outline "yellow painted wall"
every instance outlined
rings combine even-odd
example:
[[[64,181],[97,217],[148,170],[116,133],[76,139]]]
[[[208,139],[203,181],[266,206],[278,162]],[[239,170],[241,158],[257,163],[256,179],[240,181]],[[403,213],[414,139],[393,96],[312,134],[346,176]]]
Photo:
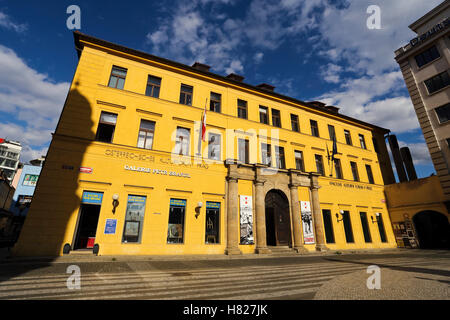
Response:
[[[389,211],[391,216],[392,222],[399,222],[404,221],[406,215],[411,219],[418,213],[424,211],[433,210],[443,214],[450,220],[450,217],[445,206],[445,197],[438,176],[430,176],[430,177],[419,179],[412,181],[389,185],[385,186],[385,191],[387,203],[389,207]]]
[[[104,49],[86,45],[81,55],[67,101],[47,156],[46,162],[40,177],[33,202],[18,242],[14,250],[16,255],[61,255],[64,244],[73,242],[83,190],[104,192],[97,232],[96,243],[100,243],[100,254],[174,254],[223,253],[226,245],[226,169],[223,162],[227,157],[237,159],[237,145],[226,146],[226,141],[236,141],[239,136],[257,142],[250,145],[251,162],[261,162],[260,142],[270,141],[272,148],[277,144],[284,147],[286,168],[295,168],[294,149],[303,151],[306,171],[316,171],[314,154],[323,155],[326,177],[330,174],[326,156],[327,149],[332,150],[332,143],[329,137],[327,124],[335,126],[344,179],[351,180],[350,161],[357,161],[361,183],[349,182],[358,185],[368,185],[364,164],[371,164],[375,182],[371,189],[364,191],[330,186],[329,181],[346,182],[342,180],[320,178],[320,201],[324,208],[332,209],[333,214],[343,205],[350,205],[355,239],[355,245],[344,244],[341,225],[335,224],[336,244],[328,247],[335,249],[348,249],[368,247],[391,247],[395,245],[385,205],[381,201],[383,197],[383,179],[372,141],[372,128],[304,106],[294,106],[286,101],[236,86],[175,69],[170,66],[160,67],[155,63],[112,53]],[[196,135],[206,101],[211,91],[222,94],[222,113],[207,112],[207,130],[222,134],[222,161],[200,160],[191,156],[196,152]],[[147,196],[142,240],[140,244],[121,244],[127,197],[129,194]],[[170,198],[187,199],[184,244],[166,244],[169,207]],[[373,244],[364,244],[361,238],[357,206],[367,206],[368,214],[382,212],[389,242],[380,245],[372,224]],[[195,218],[195,206],[199,202],[213,201],[221,203],[220,244],[206,245],[204,241],[205,219],[205,205],[199,216]],[[119,114],[112,144],[94,141],[101,111]],[[190,155],[179,159],[171,155],[175,143],[174,134],[178,125],[191,131]],[[136,148],[141,119],[156,121],[153,151]],[[282,129],[259,123],[259,104],[280,110]],[[128,69],[124,90],[107,87],[113,64]],[[124,170],[125,165],[187,173],[192,178],[184,178]],[[160,99],[144,96],[148,74],[162,78]],[[193,106],[185,106],[178,103],[181,83],[193,86]],[[248,120],[237,118],[237,99],[247,100],[248,104]],[[252,182],[240,180],[238,186],[240,194],[254,196]],[[118,220],[116,235],[103,234],[107,218]],[[290,113],[299,115],[301,133],[291,131]],[[321,138],[311,136],[309,119],[317,120]],[[308,188],[299,188],[299,200],[310,200]],[[353,146],[345,145],[344,129],[351,130]],[[112,211],[112,194],[118,194],[120,203],[113,215]],[[254,253],[255,245],[240,245],[242,253]],[[364,134],[367,150],[360,148],[358,134]],[[226,139],[226,129],[239,130],[232,139]],[[81,166],[94,168],[91,174],[77,172]],[[226,149],[235,150],[233,154],[226,154]],[[182,160],[188,164],[173,164]],[[202,152],[207,155],[207,146]],[[314,251],[314,246],[307,247]]]

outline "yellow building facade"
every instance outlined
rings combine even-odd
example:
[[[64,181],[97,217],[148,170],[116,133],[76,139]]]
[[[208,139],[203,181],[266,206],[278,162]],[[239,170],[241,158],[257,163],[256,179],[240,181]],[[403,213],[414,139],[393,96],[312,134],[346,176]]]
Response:
[[[279,247],[287,247],[296,252],[377,248],[395,248],[396,244],[384,197],[384,185],[395,182],[383,137],[388,130],[339,114],[337,109],[316,102],[306,103],[276,93],[267,85],[253,86],[244,83],[237,75],[221,76],[209,72],[207,66],[199,64],[190,67],[75,32],[75,43],[79,57],[78,65],[37,186],[32,204],[18,241],[13,250],[15,255],[59,255],[75,250],[92,250],[99,255],[218,254],[270,253]],[[205,107],[206,114],[204,142],[201,133]],[[335,150],[334,160],[330,162],[329,155]],[[333,134],[337,142],[333,149]]]

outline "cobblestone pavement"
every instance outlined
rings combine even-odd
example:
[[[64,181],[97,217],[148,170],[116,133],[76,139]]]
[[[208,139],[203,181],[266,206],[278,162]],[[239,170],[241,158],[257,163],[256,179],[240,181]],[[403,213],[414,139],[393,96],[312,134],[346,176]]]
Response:
[[[174,300],[193,299],[197,300],[216,299],[258,300],[271,299],[449,299],[450,269],[450,251],[430,251],[412,250],[404,251],[383,252],[376,254],[344,254],[269,256],[262,257],[255,255],[230,258],[222,256],[206,257],[124,257],[67,256],[62,259],[6,259],[0,262],[0,299],[169,299]],[[381,289],[369,290],[366,285],[367,279],[372,275],[367,273],[367,268],[370,264],[380,266],[381,282]],[[70,275],[66,272],[69,265],[78,265],[81,273],[80,289],[68,289],[67,282]]]

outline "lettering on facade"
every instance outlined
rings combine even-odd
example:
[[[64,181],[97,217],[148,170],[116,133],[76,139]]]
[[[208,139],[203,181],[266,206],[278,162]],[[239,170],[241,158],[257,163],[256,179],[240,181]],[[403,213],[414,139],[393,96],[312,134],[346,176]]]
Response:
[[[144,167],[140,167],[125,165],[124,168],[125,170],[141,172],[154,174],[163,175],[173,176],[178,177],[191,178],[191,176],[187,173],[171,171],[159,169],[153,169]]]
[[[429,30],[423,34],[411,40],[410,43],[413,47],[421,42],[425,41],[426,39],[448,27],[450,23],[450,18],[447,17],[445,20],[440,23],[439,23]]]
[[[105,155],[117,158],[135,160],[146,161],[154,163],[155,161],[155,157],[151,155],[140,154],[132,153],[134,152],[129,152],[114,150],[107,149],[105,152]]]
[[[372,187],[370,186],[361,185],[349,183],[345,183],[337,182],[330,181],[330,185],[340,187],[350,188],[364,190],[372,190]]]
[[[104,154],[115,158],[124,159],[134,160],[145,161],[153,163],[160,162],[158,163],[169,165],[175,165],[192,168],[194,167],[202,169],[208,169],[209,165],[205,163],[192,163],[191,159],[182,158],[178,158],[172,157],[173,158],[160,157],[159,161],[152,155],[139,154],[131,152],[120,151],[116,150],[107,149]]]

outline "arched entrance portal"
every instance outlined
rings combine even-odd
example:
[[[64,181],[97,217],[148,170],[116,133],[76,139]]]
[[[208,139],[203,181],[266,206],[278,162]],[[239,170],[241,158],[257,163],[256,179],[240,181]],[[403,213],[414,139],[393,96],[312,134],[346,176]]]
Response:
[[[414,225],[416,230],[420,246],[420,248],[425,249],[450,249],[450,226],[447,218],[442,214],[438,212],[434,211],[423,211],[416,214],[413,218]]]
[[[291,245],[291,231],[290,216],[289,203],[288,199],[284,193],[278,190],[271,190],[266,194],[265,201],[266,232],[267,245],[272,246],[282,246]]]

